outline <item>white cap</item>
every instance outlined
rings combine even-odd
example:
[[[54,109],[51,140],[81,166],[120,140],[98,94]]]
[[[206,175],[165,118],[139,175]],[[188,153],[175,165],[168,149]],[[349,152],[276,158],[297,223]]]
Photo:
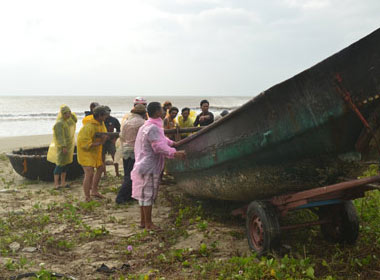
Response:
[[[139,104],[145,104],[145,105],[147,104],[147,100],[145,98],[141,97],[136,97],[134,100],[134,105]]]

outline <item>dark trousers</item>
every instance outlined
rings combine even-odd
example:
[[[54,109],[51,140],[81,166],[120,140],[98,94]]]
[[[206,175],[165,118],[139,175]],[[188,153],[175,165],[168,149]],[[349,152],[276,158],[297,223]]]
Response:
[[[124,179],[116,198],[116,203],[120,204],[125,202],[131,199],[132,191],[132,183],[131,176],[130,174],[133,169],[134,164],[135,160],[131,158],[127,158],[129,159],[123,159]]]

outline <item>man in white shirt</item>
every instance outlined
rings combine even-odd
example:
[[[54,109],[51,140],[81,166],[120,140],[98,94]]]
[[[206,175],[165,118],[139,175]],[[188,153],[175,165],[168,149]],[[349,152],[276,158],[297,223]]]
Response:
[[[116,199],[116,203],[121,204],[126,202],[131,199],[132,189],[132,183],[130,173],[132,170],[135,162],[134,149],[135,142],[138,131],[141,126],[145,123],[146,115],[146,107],[142,104],[136,104],[128,117],[124,122],[121,127],[120,140],[122,150],[123,158],[124,178],[123,183],[117,195]]]

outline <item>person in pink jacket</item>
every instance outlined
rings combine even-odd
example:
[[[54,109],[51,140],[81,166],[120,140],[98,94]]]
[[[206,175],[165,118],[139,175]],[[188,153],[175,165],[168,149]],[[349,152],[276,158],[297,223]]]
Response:
[[[152,210],[152,206],[157,196],[161,172],[163,171],[165,158],[185,158],[185,151],[176,151],[175,147],[176,143],[169,139],[164,135],[162,117],[165,113],[159,102],[150,102],[147,108],[149,118],[144,125],[140,127],[136,138],[134,150],[135,156],[135,164],[131,173],[132,185],[132,198],[138,200],[140,207],[141,222],[139,227],[149,229],[159,229],[153,224],[151,216]]]

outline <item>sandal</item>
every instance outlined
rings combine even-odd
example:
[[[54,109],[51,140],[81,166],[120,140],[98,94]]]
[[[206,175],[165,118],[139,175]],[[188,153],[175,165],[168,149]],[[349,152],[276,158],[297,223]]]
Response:
[[[95,270],[98,272],[108,273],[107,274],[113,273],[117,270],[116,269],[115,267],[110,268],[106,265],[103,263],[100,267]]]

